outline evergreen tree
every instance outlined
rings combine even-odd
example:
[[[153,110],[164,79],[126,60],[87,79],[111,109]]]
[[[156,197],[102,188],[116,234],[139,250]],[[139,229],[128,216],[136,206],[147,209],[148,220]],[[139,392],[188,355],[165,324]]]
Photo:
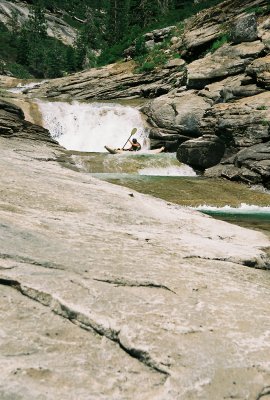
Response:
[[[72,73],[76,71],[76,52],[74,48],[70,46],[69,45],[66,51],[65,60],[65,68],[68,73]]]
[[[63,75],[62,72],[64,66],[65,68],[63,56],[59,50],[55,43],[53,46],[51,46],[47,54],[47,58],[46,63],[47,66],[46,77],[51,78],[55,78]]]
[[[27,66],[29,63],[29,58],[30,46],[28,38],[28,34],[26,30],[24,29],[22,29],[19,36],[18,35],[17,44],[17,54],[16,61],[20,64]]]
[[[111,44],[119,42],[125,35],[127,31],[129,24],[129,20],[130,0],[110,0],[107,5],[107,17],[108,15],[107,24],[107,30],[106,30],[108,42]]]
[[[37,3],[37,4],[31,7],[30,12],[29,18],[26,24],[27,29],[31,35],[32,37],[37,38],[39,39],[44,38],[47,36],[47,25],[45,17],[45,10],[41,5],[41,3]]]

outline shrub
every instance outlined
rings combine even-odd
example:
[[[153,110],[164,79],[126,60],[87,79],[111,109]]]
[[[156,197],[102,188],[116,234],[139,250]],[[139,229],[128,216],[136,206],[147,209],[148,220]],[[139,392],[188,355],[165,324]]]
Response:
[[[155,65],[153,61],[146,61],[136,69],[137,74],[138,73],[149,72],[155,69]]]
[[[6,70],[10,71],[15,77],[22,79],[28,79],[33,78],[33,77],[27,69],[27,68],[19,64],[14,62],[14,63],[11,62],[6,64]]]
[[[222,37],[214,41],[210,49],[210,52],[213,53],[221,47],[226,43],[228,42],[228,35],[223,35]]]

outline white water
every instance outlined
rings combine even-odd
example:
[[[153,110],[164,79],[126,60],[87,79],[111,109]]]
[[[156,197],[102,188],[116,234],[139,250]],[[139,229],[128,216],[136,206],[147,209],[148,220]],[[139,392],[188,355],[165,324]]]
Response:
[[[265,206],[249,205],[245,203],[241,203],[241,205],[237,208],[227,205],[223,207],[216,207],[204,205],[195,208],[199,211],[220,212],[230,214],[262,214],[260,213],[269,214],[270,216],[270,206]]]
[[[186,165],[172,166],[174,165],[170,166],[164,167],[159,167],[145,168],[138,171],[139,175],[150,176],[196,176],[196,174],[194,170],[190,167]]]
[[[25,84],[19,83],[16,87],[8,89],[9,92],[14,93],[21,93],[26,90],[28,89],[32,89],[36,87],[40,87],[42,84],[48,82],[45,80],[43,81],[35,82],[31,82],[27,84]]]
[[[106,152],[104,145],[114,148],[123,147],[129,136],[133,128],[137,128],[137,132],[133,137],[138,139],[144,148],[147,148],[147,141],[142,118],[139,111],[133,107],[120,105],[113,103],[81,103],[75,102],[71,103],[63,102],[45,102],[37,101],[43,120],[43,126],[49,130],[52,136],[63,146],[67,149],[85,152]]]

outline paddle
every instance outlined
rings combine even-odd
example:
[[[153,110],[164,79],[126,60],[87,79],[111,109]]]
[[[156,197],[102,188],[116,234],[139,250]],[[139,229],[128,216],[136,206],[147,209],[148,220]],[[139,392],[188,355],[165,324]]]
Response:
[[[132,136],[136,133],[137,129],[138,128],[133,128],[129,137],[126,142],[122,148],[122,151],[126,145],[127,144],[131,137]]]

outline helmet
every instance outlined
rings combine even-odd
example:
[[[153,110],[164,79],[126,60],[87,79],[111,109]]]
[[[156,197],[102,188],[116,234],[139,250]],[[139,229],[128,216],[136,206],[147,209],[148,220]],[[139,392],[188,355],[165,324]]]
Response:
[[[137,139],[135,138],[133,138],[132,141],[133,143],[137,143]]]

